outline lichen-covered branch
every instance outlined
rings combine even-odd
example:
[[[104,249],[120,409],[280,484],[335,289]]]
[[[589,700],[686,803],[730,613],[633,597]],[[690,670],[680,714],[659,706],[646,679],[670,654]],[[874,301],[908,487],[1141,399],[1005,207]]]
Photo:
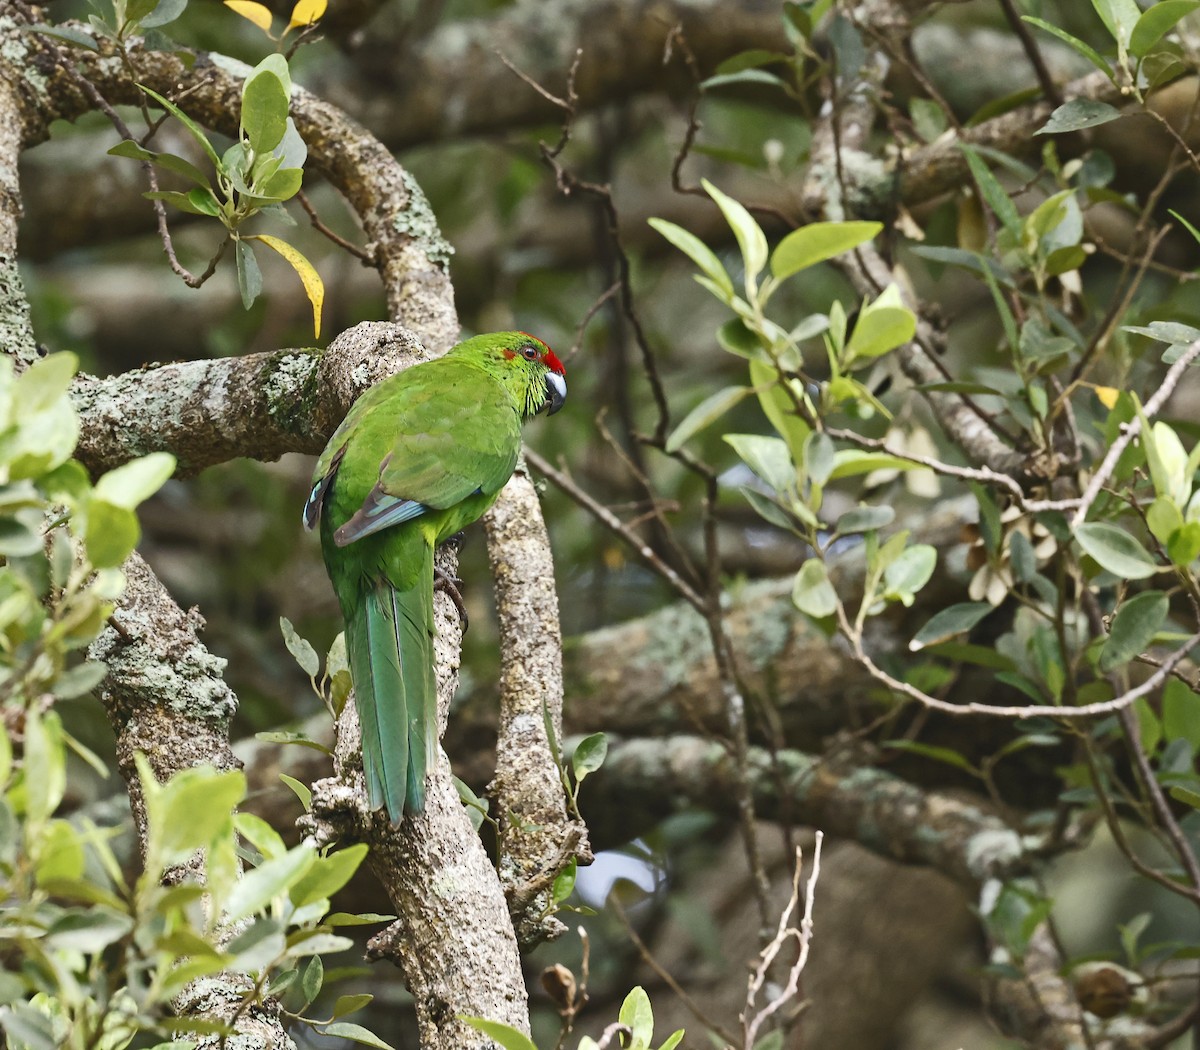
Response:
[[[238,357],[159,365],[102,379],[80,375],[70,390],[83,428],[76,456],[96,474],[153,450],[170,451],[177,457],[183,476],[240,456],[269,461],[287,452],[318,453],[357,396],[376,380],[429,356],[414,334],[388,322],[366,322],[339,335],[324,352],[287,350]]]
[[[793,821],[820,828],[831,836],[852,839],[881,855],[902,862],[928,866],[975,890],[985,879],[1025,871],[1031,862],[1020,835],[984,805],[940,792],[924,791],[893,775],[870,767],[840,767],[831,761],[788,748],[774,753],[752,746],[747,757],[747,774],[759,817],[778,821],[786,812]],[[694,805],[732,817],[736,815],[735,765],[726,748],[701,736],[679,735],[657,740],[630,740],[612,744],[603,770],[588,781],[585,795],[617,813],[624,805],[664,816],[681,807]]]
[[[429,769],[426,810],[393,826],[383,812],[366,812],[358,729],[352,703],[347,705],[340,722],[336,752],[340,775],[313,785],[313,809],[306,828],[320,842],[348,836],[370,841],[369,864],[385,888],[399,919],[368,946],[372,958],[389,959],[401,967],[415,1002],[423,1049],[491,1050],[493,1042],[458,1019],[460,1014],[498,1020],[528,1033],[527,1001],[516,938],[498,876],[460,801],[444,757]],[[457,681],[462,629],[455,606],[443,592],[435,594],[435,654],[438,682],[439,727],[443,729]],[[458,560],[449,546],[437,552],[437,567],[452,574]]]
[[[553,877],[572,859],[591,862],[585,826],[568,816],[563,787],[545,728],[548,721],[561,741],[563,695],[562,646],[554,572],[548,536],[536,491],[524,467],[518,469],[485,519],[490,563],[495,585],[501,642],[501,711],[496,770],[489,789],[498,823],[499,869],[522,946],[558,936],[566,928],[554,916],[546,916]]]

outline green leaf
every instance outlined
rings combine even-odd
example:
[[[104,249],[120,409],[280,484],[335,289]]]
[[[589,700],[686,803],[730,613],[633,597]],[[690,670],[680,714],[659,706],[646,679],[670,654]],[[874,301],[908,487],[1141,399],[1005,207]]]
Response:
[[[1166,549],[1168,556],[1174,564],[1181,566],[1190,565],[1200,554],[1200,521],[1191,521],[1180,526],[1171,533],[1166,544]]]
[[[1124,665],[1147,649],[1166,618],[1169,606],[1168,597],[1158,590],[1137,595],[1122,604],[1113,618],[1108,637],[1101,651],[1098,664],[1100,672],[1106,674]]]
[[[241,129],[251,148],[258,154],[270,153],[282,141],[286,128],[289,104],[289,94],[285,85],[275,73],[260,66],[246,79],[242,96]]]
[[[1036,131],[1035,135],[1067,133],[1107,123],[1122,116],[1120,111],[1108,103],[1084,98],[1076,98],[1065,103],[1054,110],[1045,125]]]
[[[831,480],[854,476],[882,469],[897,470],[925,470],[930,469],[918,463],[886,453],[853,449],[839,450],[835,455],[835,465],[830,476]]]
[[[332,1015],[335,1019],[343,1017],[360,1010],[374,999],[374,995],[366,993],[339,996],[334,1005]]]
[[[888,505],[871,506],[861,505],[846,512],[837,520],[836,531],[839,535],[852,535],[882,528],[892,523],[895,518],[895,509]]]
[[[883,742],[884,747],[910,752],[960,769],[977,776],[979,771],[961,754],[947,747],[933,745],[911,740],[896,739]]]
[[[873,302],[863,308],[846,347],[846,361],[852,361],[858,358],[876,358],[912,340],[916,330],[916,319],[912,311],[902,305],[897,287],[892,284]]]
[[[588,736],[579,742],[572,756],[572,768],[577,781],[582,781],[587,775],[598,770],[603,764],[607,756],[608,744],[607,738],[604,733],[597,732]]]
[[[83,48],[94,52],[99,51],[99,43],[95,37],[80,29],[69,25],[51,25],[39,22],[26,25],[18,25],[17,29],[62,40],[70,45]]]
[[[1048,22],[1032,16],[1022,16],[1022,20],[1049,33],[1067,45],[1094,65],[1111,79],[1113,75],[1110,64],[1092,47],[1069,33]]]
[[[309,748],[327,755],[333,755],[333,751],[325,745],[308,737],[301,732],[287,731],[255,733],[255,739],[268,743],[293,744]]]
[[[317,859],[306,873],[290,887],[289,895],[294,905],[299,908],[310,902],[331,897],[347,883],[359,868],[368,851],[366,843],[357,843]]]
[[[620,1009],[618,1017],[619,1022],[629,1027],[630,1031],[630,1045],[648,1047],[653,1034],[653,1013],[648,995],[641,986],[635,986],[627,995]]]
[[[818,431],[809,435],[805,443],[803,454],[803,461],[806,474],[813,485],[824,486],[829,479],[835,464],[836,450],[832,441],[824,432]]]
[[[147,868],[152,854],[156,855],[160,868],[182,861],[194,850],[208,846],[227,829],[232,830],[232,810],[245,798],[246,782],[244,774],[237,770],[219,771],[207,766],[192,767],[178,772],[164,785],[147,790],[147,784],[154,779],[148,765],[139,764],[150,824]]]
[[[74,353],[58,352],[37,360],[16,379],[13,385],[13,402],[18,419],[27,419],[50,408],[66,394],[78,368],[78,359]]]
[[[61,699],[74,699],[92,692],[106,677],[108,669],[104,663],[97,661],[85,661],[62,673],[53,683],[51,689],[54,695]]]
[[[281,168],[261,182],[255,182],[253,195],[255,199],[274,201],[283,201],[288,200],[295,196],[302,186],[303,172],[300,168]]]
[[[698,86],[703,92],[716,87],[732,84],[750,83],[767,84],[785,89],[788,93],[792,93],[789,85],[778,75],[759,69],[745,69],[734,72],[714,75],[702,81]]]
[[[835,613],[838,602],[836,593],[829,579],[825,564],[819,558],[810,557],[802,565],[795,578],[792,593],[793,604],[802,612],[816,619],[822,619]]]
[[[97,497],[119,507],[132,510],[160,489],[176,470],[176,459],[172,454],[165,452],[154,452],[126,463],[104,474],[96,483],[94,492]]]
[[[727,272],[714,252],[692,233],[673,223],[657,218],[649,218],[648,223],[670,243],[690,258],[699,268],[721,291],[725,300],[732,299],[734,292],[732,282]]]
[[[768,247],[764,233],[747,209],[737,201],[723,193],[707,180],[702,180],[703,187],[717,204],[734,233],[743,257],[747,286],[752,285],[767,263]]]
[[[1169,794],[1177,800],[1194,809],[1200,809],[1200,792],[1195,791],[1181,786],[1174,786],[1169,789]]]
[[[1193,754],[1200,754],[1200,695],[1194,692],[1184,683],[1174,678],[1169,678],[1164,686],[1162,698],[1162,724],[1164,740],[1186,740],[1191,747]]]
[[[231,921],[246,917],[262,910],[276,897],[290,890],[311,868],[317,860],[315,850],[310,846],[302,844],[295,847],[282,856],[268,860],[256,868],[246,873],[233,889],[226,904],[226,918]]]
[[[577,873],[577,862],[573,857],[566,866],[555,878],[552,887],[551,900],[554,905],[559,905],[569,898],[574,889]]]
[[[897,597],[906,607],[912,604],[914,594],[926,585],[931,577],[937,562],[937,551],[933,546],[925,544],[916,544],[903,550],[885,569],[884,580],[887,587],[887,595]]]
[[[391,1045],[365,1027],[349,1022],[338,1021],[318,1028],[323,1035],[338,1037],[369,1046],[374,1047],[378,1050],[392,1050]]]
[[[1133,30],[1139,20],[1141,13],[1135,0],[1092,0],[1092,4],[1115,42],[1124,50],[1128,49]]]
[[[678,1029],[673,1033],[660,1045],[659,1050],[672,1050],[679,1045],[683,1038],[685,1033],[685,1029]],[[782,1040],[782,1033],[780,1033],[781,1038]]]
[[[135,547],[140,537],[140,530],[136,515],[131,511],[92,497],[88,504],[85,543],[89,560],[95,568],[116,567],[123,563]]]
[[[458,1020],[474,1028],[490,1038],[506,1050],[537,1050],[536,1046],[529,1037],[517,1030],[503,1023],[466,1015],[458,1015]]]
[[[1080,524],[1075,531],[1075,537],[1083,551],[1095,560],[1099,566],[1119,578],[1132,579],[1144,579],[1154,574],[1158,570],[1156,564],[1148,552],[1129,534],[1111,524],[1095,522]]]
[[[993,611],[993,607],[987,602],[968,602],[954,604],[938,612],[920,628],[909,644],[910,651],[916,652],[928,646],[942,643],[955,636],[972,630],[980,621]]]
[[[311,790],[307,785],[295,778],[281,772],[279,775],[281,781],[290,788],[301,802],[306,811],[311,811],[311,805],[312,795]]]
[[[395,921],[396,916],[376,913],[368,913],[354,914],[339,912],[324,917],[323,924],[329,926],[356,926]]]
[[[301,982],[301,991],[306,1004],[312,1002],[320,992],[324,981],[324,968],[323,963],[319,955],[314,955],[304,970]]]
[[[202,148],[215,166],[220,168],[220,162],[215,149],[201,128],[175,104],[145,85],[138,84],[139,89],[148,95],[179,120]]]
[[[239,237],[235,240],[235,257],[238,286],[244,308],[248,310],[261,293],[263,285],[261,270],[251,247],[243,238]]]
[[[35,705],[26,711],[23,774],[25,816],[28,822],[34,824],[48,819],[58,807],[65,792],[66,781],[65,758],[61,721],[56,713],[51,711],[42,716]]]
[[[133,929],[134,923],[130,916],[101,906],[92,906],[86,912],[78,911],[68,912],[52,924],[47,932],[47,939],[58,949],[76,951],[91,954],[97,953],[120,940]]]
[[[671,453],[682,447],[691,437],[717,420],[732,408],[754,392],[753,388],[742,386],[728,386],[706,398],[688,413],[666,440],[665,451]]]
[[[254,814],[248,813],[235,813],[233,817],[233,823],[237,832],[251,844],[266,860],[283,855],[288,849],[282,838],[268,822]]]
[[[771,256],[771,270],[776,279],[783,279],[810,266],[837,256],[875,237],[884,228],[880,222],[814,222],[793,231],[783,238]]]
[[[958,145],[965,157],[982,197],[1000,221],[1006,230],[1014,232],[1020,228],[1020,217],[1016,207],[996,177],[975,149],[963,142]]]
[[[131,139],[124,139],[106,152],[110,155],[150,162],[164,169],[178,174],[203,187],[209,187],[209,180],[203,173],[186,159],[171,154],[159,153],[146,149]]]
[[[285,617],[280,617],[280,627],[287,649],[305,673],[311,678],[315,678],[319,671],[320,665],[319,657],[313,646],[305,639],[299,636],[290,620]]]
[[[722,437],[735,451],[757,476],[779,493],[784,493],[795,489],[796,479],[794,466],[787,445],[781,438],[749,434],[727,434]]]
[[[167,24],[179,18],[187,7],[188,0],[159,0],[151,13],[141,19],[141,25],[143,29],[157,28]]]

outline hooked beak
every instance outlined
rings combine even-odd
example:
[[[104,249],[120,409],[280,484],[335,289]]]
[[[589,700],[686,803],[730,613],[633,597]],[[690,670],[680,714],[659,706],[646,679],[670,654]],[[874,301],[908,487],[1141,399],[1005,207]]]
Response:
[[[565,376],[549,370],[545,377],[549,408],[547,414],[552,415],[562,408],[566,399],[567,389]]]

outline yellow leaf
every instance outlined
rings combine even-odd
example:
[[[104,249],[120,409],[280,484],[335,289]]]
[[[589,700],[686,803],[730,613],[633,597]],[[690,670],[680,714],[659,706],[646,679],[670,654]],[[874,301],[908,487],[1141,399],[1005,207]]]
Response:
[[[272,13],[266,6],[253,0],[224,0],[226,6],[241,16],[252,22],[268,35],[272,24]]]
[[[282,256],[293,268],[300,278],[307,296],[312,305],[314,320],[314,336],[319,338],[324,294],[323,282],[315,269],[305,256],[287,242],[273,236],[259,234],[246,238],[261,241]]]
[[[1104,386],[1094,386],[1093,388],[1096,395],[1105,408],[1112,410],[1119,396],[1120,392],[1118,389]]]
[[[318,21],[325,13],[327,6],[327,0],[297,0],[290,17],[288,32],[294,28],[309,26]]]

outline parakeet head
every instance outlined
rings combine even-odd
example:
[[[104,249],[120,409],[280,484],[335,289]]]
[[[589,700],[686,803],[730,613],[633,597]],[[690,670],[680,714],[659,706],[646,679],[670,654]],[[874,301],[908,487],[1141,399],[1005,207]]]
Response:
[[[527,333],[512,331],[475,336],[458,345],[451,353],[476,359],[511,391],[523,416],[533,415],[548,406],[548,414],[555,414],[563,405],[567,396],[564,365],[546,344]]]

